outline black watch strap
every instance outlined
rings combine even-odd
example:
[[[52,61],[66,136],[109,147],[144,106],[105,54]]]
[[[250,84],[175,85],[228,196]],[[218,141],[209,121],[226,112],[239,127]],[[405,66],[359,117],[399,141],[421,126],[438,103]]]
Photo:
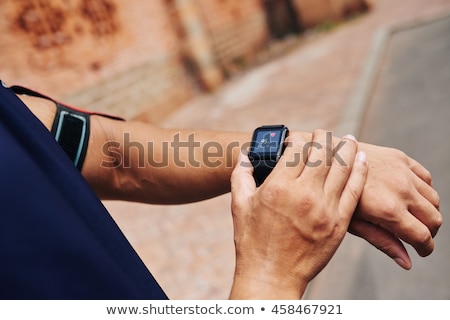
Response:
[[[260,186],[276,165],[285,148],[284,142],[289,132],[288,128],[284,125],[266,125],[257,128],[254,130],[251,144],[249,152],[249,157],[254,169],[253,175],[257,186]]]
[[[253,160],[251,161],[254,168],[254,172],[253,175],[257,186],[260,186],[271,172],[277,163],[276,161],[268,159],[262,159],[258,160]]]

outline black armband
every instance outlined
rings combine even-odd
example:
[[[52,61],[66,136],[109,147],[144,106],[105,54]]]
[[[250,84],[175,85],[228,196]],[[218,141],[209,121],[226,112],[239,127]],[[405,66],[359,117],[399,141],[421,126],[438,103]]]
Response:
[[[66,153],[77,168],[81,171],[87,151],[90,132],[90,115],[86,113],[67,107],[59,103],[56,102],[57,110],[51,130],[51,132],[58,143]]]
[[[124,121],[123,118],[103,113],[88,111],[65,105],[45,95],[25,87],[19,86],[13,86],[9,88],[16,94],[21,95],[26,95],[46,99],[55,103],[57,109],[51,131],[56,140],[72,161],[77,168],[81,171],[85,158],[87,152],[90,133],[90,115],[96,115],[108,118],[114,120]]]

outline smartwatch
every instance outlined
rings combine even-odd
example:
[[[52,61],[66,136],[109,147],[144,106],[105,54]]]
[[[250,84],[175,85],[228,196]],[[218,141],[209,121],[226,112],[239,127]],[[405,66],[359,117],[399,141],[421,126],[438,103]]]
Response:
[[[254,168],[254,173],[253,175],[257,186],[260,186],[271,172],[279,160],[285,148],[284,141],[288,134],[288,128],[284,125],[271,125],[269,126],[263,126],[259,127],[254,130],[252,139],[248,155],[251,162]]]

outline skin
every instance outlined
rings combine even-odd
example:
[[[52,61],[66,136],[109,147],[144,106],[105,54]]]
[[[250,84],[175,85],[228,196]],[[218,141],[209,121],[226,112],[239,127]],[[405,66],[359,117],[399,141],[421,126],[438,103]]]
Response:
[[[341,156],[348,165],[344,166],[334,159],[331,165],[326,165],[326,148],[312,150],[309,154],[302,154],[305,159],[295,166],[289,164],[302,149],[306,142],[300,134],[288,137],[292,146],[287,148],[280,161],[260,188],[256,188],[248,158],[241,155],[241,165],[237,165],[231,176],[232,194],[232,210],[235,234],[236,256],[236,265],[234,281],[230,299],[300,299],[308,284],[327,264],[343,239],[363,189],[367,174],[367,162],[365,152],[357,153],[357,141],[352,137],[343,137],[346,143],[342,149]],[[313,133],[312,141],[324,145],[326,135],[324,131],[318,130]],[[311,166],[309,162],[321,161],[321,166]]]
[[[89,146],[82,173],[101,199],[114,199],[150,203],[171,204],[184,203],[203,200],[231,191],[230,177],[241,153],[240,147],[244,146],[251,140],[251,133],[166,129],[159,128],[148,124],[130,121],[117,121],[98,116],[91,116],[91,135],[89,141]],[[412,245],[419,255],[425,257],[434,251],[434,237],[442,223],[442,217],[439,211],[439,195],[433,187],[430,173],[422,165],[399,150],[359,142],[357,151],[364,151],[370,161],[366,181],[357,206],[349,223],[348,231],[363,238],[390,257],[400,266],[405,269],[411,269],[411,260],[402,242]],[[51,127],[56,110],[55,106],[52,102],[39,98],[20,96],[22,100],[47,128]],[[173,142],[176,136],[181,141],[188,141],[193,133],[195,142],[200,144],[190,153],[187,148],[179,148],[176,155],[173,147],[168,149],[168,164],[163,168],[157,168],[142,160],[142,152],[145,160],[151,154],[155,160],[163,157],[163,142]],[[218,143],[226,153],[219,157],[220,165],[216,167],[206,165],[203,149],[210,142]],[[291,131],[291,136],[300,136],[305,141],[313,141],[313,134],[307,132]],[[129,134],[129,141],[142,143],[142,151],[135,147],[125,148],[125,134]],[[185,163],[186,167],[182,168],[176,163],[175,158]],[[333,137],[334,145],[338,145],[341,139]],[[148,142],[152,140],[154,148],[150,152]],[[199,166],[192,166],[190,160],[194,160]],[[119,147],[109,148],[114,141]],[[234,142],[238,147],[227,149]]]

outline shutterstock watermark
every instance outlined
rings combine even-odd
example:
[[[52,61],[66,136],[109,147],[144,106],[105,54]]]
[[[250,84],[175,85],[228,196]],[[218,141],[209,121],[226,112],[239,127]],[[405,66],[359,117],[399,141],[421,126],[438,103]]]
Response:
[[[234,168],[234,155],[238,152],[242,152],[246,154],[251,145],[251,141],[247,142],[232,141],[225,144],[215,141],[204,142],[197,140],[194,133],[189,134],[186,139],[182,139],[180,133],[175,133],[170,141],[159,141],[161,142],[149,141],[145,142],[132,140],[130,133],[124,133],[121,141],[108,141],[102,147],[102,151],[104,159],[101,163],[102,168],[143,168],[147,167],[162,168],[173,166],[184,168],[198,168],[202,167],[213,168],[223,167],[230,168]],[[338,162],[342,166],[348,166],[339,154],[339,152],[346,142],[345,140],[341,141],[334,147],[332,132],[327,132],[325,145],[312,141],[305,143],[301,149],[294,152],[294,158],[287,162],[287,166],[296,166],[303,162],[303,164],[309,167],[316,167],[320,166],[325,162],[325,166],[331,166],[333,160]],[[312,149],[320,150],[325,149],[325,160],[319,159],[314,160],[308,159],[308,155],[311,153]],[[292,143],[286,143],[286,149],[293,147]],[[244,162],[240,165],[247,165]]]

